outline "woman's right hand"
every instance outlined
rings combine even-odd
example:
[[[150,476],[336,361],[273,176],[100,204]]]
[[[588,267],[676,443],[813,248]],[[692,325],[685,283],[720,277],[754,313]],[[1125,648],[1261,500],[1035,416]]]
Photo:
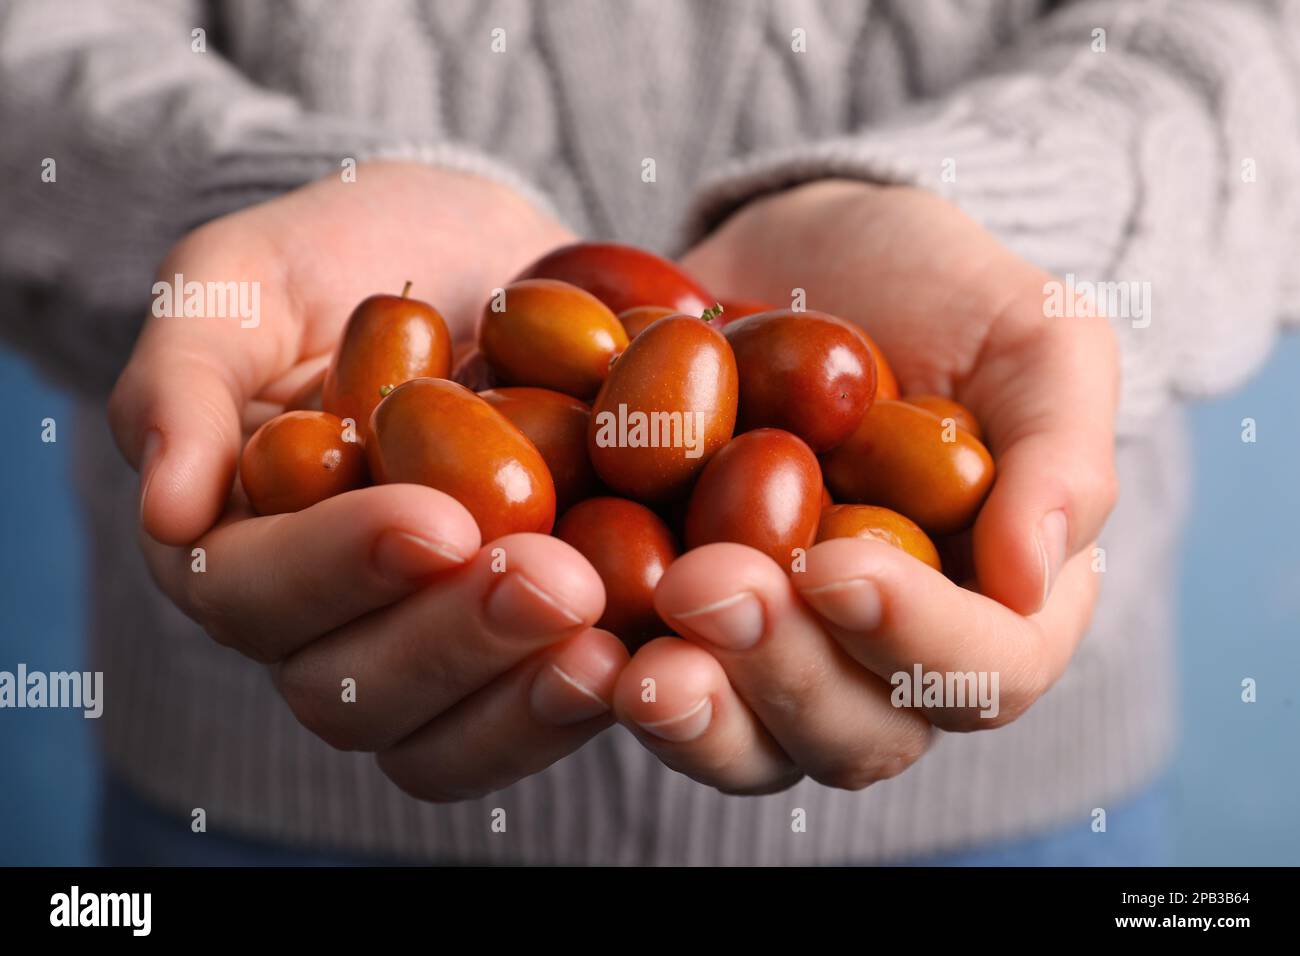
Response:
[[[332,178],[207,224],[180,241],[158,272],[163,282],[257,283],[260,310],[256,323],[236,317],[151,317],[110,399],[109,416],[119,448],[141,474],[140,538],[150,569],[163,592],[217,641],[270,666],[278,687],[300,722],[335,747],[376,752],[383,771],[411,795],[430,800],[459,800],[502,788],[570,753],[612,723],[608,702],[628,655],[616,637],[591,627],[603,612],[604,588],[592,567],[567,544],[545,535],[519,534],[485,544],[468,512],[456,500],[431,488],[409,485],[375,486],[340,495],[296,514],[254,516],[236,482],[237,458],[248,433],[323,367],[351,309],[365,296],[414,283],[413,295],[436,304],[458,338],[469,336],[482,303],[532,259],[572,236],[510,189],[483,178],[411,164],[377,163],[359,166],[355,183]]]

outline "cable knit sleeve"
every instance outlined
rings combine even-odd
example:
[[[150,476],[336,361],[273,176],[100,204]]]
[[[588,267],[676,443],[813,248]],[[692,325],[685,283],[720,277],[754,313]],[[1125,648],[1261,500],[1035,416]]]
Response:
[[[506,182],[542,206],[548,204],[508,168],[467,147],[448,142],[411,143],[386,130],[304,109],[294,97],[255,86],[215,50],[216,29],[199,0],[9,0],[0,9],[0,212],[0,310],[6,339],[34,355],[54,376],[93,392],[107,390],[128,352],[146,308],[153,271],[169,246],[192,227],[219,215],[271,197],[340,168],[344,159],[409,158],[474,172]],[[203,30],[200,50],[194,31]]]
[[[707,182],[695,204],[691,233],[697,236],[741,204],[762,193],[830,175],[921,185],[951,198],[1022,256],[1060,275],[1073,274],[1078,280],[1145,283],[1150,292],[1149,318],[1113,317],[1124,355],[1120,432],[1159,412],[1174,395],[1215,393],[1240,383],[1266,356],[1281,321],[1296,319],[1300,286],[1295,260],[1300,238],[1300,12],[1295,4],[1201,0],[1102,2],[1086,0],[1064,6],[1032,27],[1013,50],[998,51],[994,70],[885,126],[866,126],[855,135],[742,159]]]

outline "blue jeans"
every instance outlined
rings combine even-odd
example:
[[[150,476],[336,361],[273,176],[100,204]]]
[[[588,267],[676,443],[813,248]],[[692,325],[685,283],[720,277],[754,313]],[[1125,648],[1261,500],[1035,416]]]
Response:
[[[404,865],[390,860],[278,845],[210,831],[199,836],[191,832],[189,821],[155,808],[111,776],[105,782],[100,825],[101,864],[121,866],[315,866]],[[1167,815],[1167,785],[1161,781],[1123,804],[1108,809],[1106,834],[1092,833],[1089,819],[1043,835],[963,851],[904,861],[901,865],[968,866],[1139,866],[1166,865],[1169,861]]]

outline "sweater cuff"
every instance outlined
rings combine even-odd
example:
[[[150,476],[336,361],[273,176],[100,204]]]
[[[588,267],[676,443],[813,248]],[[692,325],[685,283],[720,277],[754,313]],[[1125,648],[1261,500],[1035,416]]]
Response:
[[[968,97],[944,106],[912,111],[898,121],[854,135],[759,154],[733,162],[706,180],[688,215],[685,242],[696,242],[742,206],[760,197],[820,179],[843,178],[923,188],[950,200],[1020,255],[1050,271],[1094,274],[1108,266],[1135,202],[1131,171],[1115,139],[1115,127],[1091,123],[1076,113],[1068,123],[1044,121],[1051,108],[990,120],[987,106],[976,115]]]
[[[1185,316],[1174,322],[1182,304],[1177,292],[1188,249],[1175,236],[1183,211],[1200,198],[1188,195],[1186,183],[1212,181],[1203,144],[1212,141],[1195,112],[1173,111],[1167,119],[1116,109],[1114,103],[1081,86],[1046,95],[1042,85],[1029,79],[1007,78],[973,87],[970,93],[927,109],[911,111],[896,122],[851,136],[745,158],[723,169],[705,183],[689,215],[686,240],[697,241],[739,207],[759,196],[827,177],[920,187],[952,201],[1018,256],[1068,281],[1109,281],[1148,292],[1139,312],[1110,319],[1121,344],[1120,434],[1139,431],[1150,418],[1167,410],[1180,353],[1198,355],[1203,366],[1215,336],[1200,335],[1199,321]],[[1237,338],[1238,360],[1198,373],[1195,381],[1238,379],[1257,363],[1271,340],[1271,323],[1255,323],[1247,338]],[[1197,167],[1190,176],[1159,178],[1142,175],[1179,162]],[[1178,338],[1190,335],[1196,347],[1179,346]]]

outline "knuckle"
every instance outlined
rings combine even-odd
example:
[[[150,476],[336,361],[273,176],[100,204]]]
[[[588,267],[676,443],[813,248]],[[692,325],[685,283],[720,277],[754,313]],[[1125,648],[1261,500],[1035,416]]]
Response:
[[[1105,513],[1109,513],[1117,503],[1119,492],[1119,483],[1112,455],[1107,454],[1100,465],[1089,470],[1082,475],[1080,492],[1089,502],[1093,503]]]
[[[209,609],[203,611],[200,617],[194,617],[208,636],[221,646],[228,648],[257,663],[271,666],[279,660],[276,654],[262,645],[254,634],[250,633],[246,625],[238,622],[227,612]]]
[[[1117,471],[1112,463],[1107,469],[1104,476],[1102,494],[1108,514],[1117,504],[1120,492],[1120,486]]]
[[[216,598],[204,580],[205,575],[196,573],[186,573],[179,584],[174,599],[184,614],[201,626],[205,633],[218,644],[236,651],[261,663],[273,662],[250,641],[244,631],[237,623],[229,608]]]
[[[204,579],[204,575],[186,571],[178,583],[174,597],[181,610],[204,629],[211,637],[226,646],[234,646],[229,639],[233,637],[223,619],[223,615],[213,599]]]
[[[220,608],[206,585],[205,576],[190,570],[188,549],[160,546],[148,539],[142,528],[138,533],[138,541],[152,580],[179,611],[196,624],[219,645],[236,651],[261,663],[273,663],[248,644],[240,628],[236,626],[229,613]]]
[[[273,669],[273,675],[278,690],[298,722],[333,748],[343,751],[371,750],[359,725],[354,721],[341,719],[340,707],[351,706],[340,703],[341,699],[333,687],[308,675],[305,668],[287,662]]]
[[[774,686],[764,689],[758,693],[769,708],[779,712],[787,719],[795,723],[800,723],[805,715],[824,705],[826,678],[825,668],[809,662],[801,666],[791,668],[781,675],[781,681]]]

